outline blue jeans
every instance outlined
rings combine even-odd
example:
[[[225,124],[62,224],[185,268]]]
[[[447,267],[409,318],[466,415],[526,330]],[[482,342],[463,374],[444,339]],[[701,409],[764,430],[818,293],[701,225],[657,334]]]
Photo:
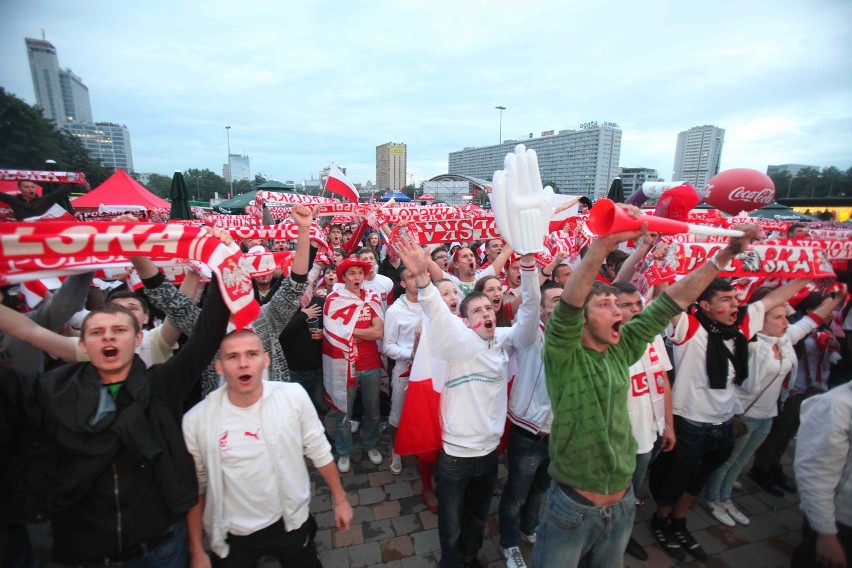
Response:
[[[123,568],[185,568],[189,563],[189,559],[187,539],[187,531],[185,521],[181,520],[169,527],[163,534],[172,533],[169,538],[152,549],[146,550],[141,556],[124,562],[113,562],[113,566],[119,565]],[[92,568],[110,566],[110,561],[95,561],[67,564],[49,563],[49,568]]]
[[[584,564],[594,567],[622,566],[623,558],[632,529],[635,516],[635,499],[633,491],[629,488],[620,502],[614,505],[598,507],[580,502],[566,493],[564,488],[554,480],[549,489],[533,553],[532,566],[543,568],[568,566],[577,567],[583,558]]]
[[[499,504],[500,544],[503,549],[519,545],[519,532],[529,535],[535,534],[539,521],[539,514],[550,480],[547,470],[549,466],[548,437],[543,438],[532,433],[524,434],[521,428],[513,424],[510,430],[508,442],[508,478]]]
[[[465,458],[450,456],[443,452],[439,453],[435,471],[436,479],[436,490],[439,500],[438,524],[441,553],[440,567],[445,568],[456,568],[476,558],[477,553],[483,544],[485,528],[498,473],[498,452],[496,449],[486,456]]]
[[[634,494],[638,494],[640,488],[643,482],[649,466],[661,452],[661,437],[658,436],[651,451],[641,454],[637,454],[636,459],[636,468],[632,480],[632,485]]]
[[[361,389],[364,413],[361,425],[362,442],[365,450],[370,450],[378,447],[380,433],[379,426],[380,413],[379,407],[381,380],[381,369],[376,369],[356,372],[356,387],[348,389],[347,398],[347,414],[337,413],[336,420],[335,446],[339,456],[349,456],[353,448],[352,436],[350,423],[354,405],[357,386]]]
[[[324,417],[328,412],[328,408],[324,401],[323,392],[323,369],[308,371],[296,371],[291,369],[289,372],[291,381],[299,384],[305,389],[309,396],[319,417]]]
[[[772,424],[772,418],[760,419],[742,417],[748,428],[748,432],[743,436],[736,439],[732,453],[726,462],[712,473],[708,479],[705,489],[705,498],[709,501],[726,501],[731,499],[733,486],[745,465],[768,435]]]

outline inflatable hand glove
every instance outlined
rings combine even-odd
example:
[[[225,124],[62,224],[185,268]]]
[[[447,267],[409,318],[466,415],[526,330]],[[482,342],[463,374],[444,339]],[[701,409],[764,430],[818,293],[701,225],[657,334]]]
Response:
[[[543,190],[535,150],[527,150],[523,144],[516,146],[514,153],[507,154],[504,163],[504,170],[497,170],[493,175],[491,202],[498,231],[516,253],[523,254],[536,253],[544,250],[544,237],[547,233],[552,210],[553,190],[548,186]]]

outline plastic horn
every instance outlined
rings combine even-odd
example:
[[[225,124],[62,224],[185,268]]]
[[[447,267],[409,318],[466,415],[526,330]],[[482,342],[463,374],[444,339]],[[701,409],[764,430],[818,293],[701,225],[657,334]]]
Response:
[[[639,218],[634,218],[609,199],[599,199],[591,209],[587,225],[590,230],[597,235],[602,236],[625,231],[639,230],[646,222],[648,231],[666,235],[670,235],[688,233],[702,235],[739,237],[745,235],[742,231],[702,225],[694,225],[662,217],[647,215],[640,215]]]

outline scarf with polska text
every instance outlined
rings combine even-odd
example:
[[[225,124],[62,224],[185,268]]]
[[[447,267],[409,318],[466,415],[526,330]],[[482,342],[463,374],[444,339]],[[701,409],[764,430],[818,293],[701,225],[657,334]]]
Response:
[[[258,317],[260,309],[252,294],[252,283],[249,275],[242,265],[242,254],[236,244],[226,245],[202,228],[176,224],[118,223],[80,223],[43,221],[34,223],[22,222],[0,223],[0,285],[33,279],[32,272],[40,270],[56,270],[84,260],[91,264],[118,257],[137,256],[198,260],[206,263],[217,276],[224,300],[230,309],[237,329],[241,329]]]

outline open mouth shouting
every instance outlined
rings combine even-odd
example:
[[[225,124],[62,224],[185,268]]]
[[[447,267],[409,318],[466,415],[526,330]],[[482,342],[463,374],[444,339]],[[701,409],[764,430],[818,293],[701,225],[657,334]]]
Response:
[[[108,346],[100,350],[106,362],[111,362],[118,360],[119,351],[117,347],[113,346]]]
[[[456,301],[454,301],[449,304],[449,306],[450,308],[453,313],[458,313],[458,302]]]
[[[239,375],[238,379],[240,384],[243,385],[248,385],[252,380],[253,376],[251,374],[245,373],[247,374],[243,374]]]
[[[469,264],[469,268],[471,272],[475,272],[475,263],[476,262],[472,261]]]
[[[483,323],[483,325],[486,329],[490,329],[489,330],[494,328],[494,322],[493,322],[489,320]]]
[[[620,329],[623,322],[619,321],[614,323],[611,327],[611,333],[614,339],[616,339],[616,340],[620,338]]]

